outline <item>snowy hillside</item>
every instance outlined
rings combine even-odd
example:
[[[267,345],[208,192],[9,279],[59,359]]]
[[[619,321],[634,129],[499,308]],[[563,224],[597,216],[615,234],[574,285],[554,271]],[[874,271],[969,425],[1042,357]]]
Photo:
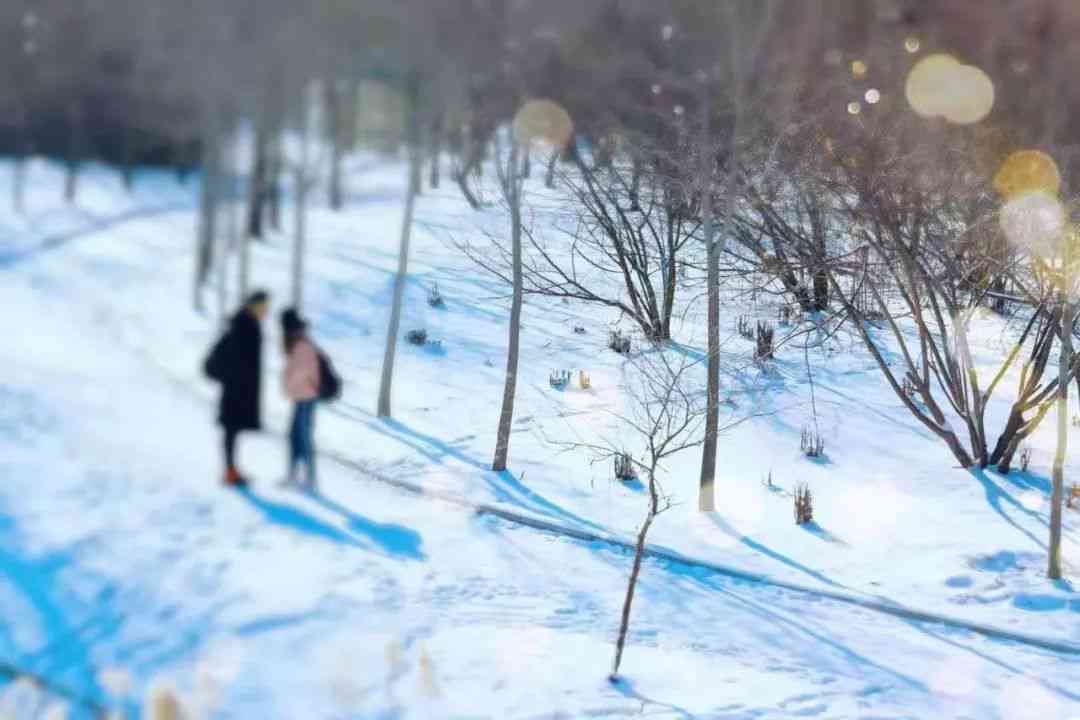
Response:
[[[800,337],[763,368],[750,362],[751,344],[733,332],[738,315],[775,319],[775,299],[726,288],[723,395],[731,427],[720,437],[716,513],[697,512],[698,451],[688,451],[664,468],[664,486],[678,505],[658,519],[649,541],[668,558],[646,562],[620,685],[606,682],[630,558],[624,545],[576,539],[463,507],[471,502],[590,536],[627,541],[645,516],[645,489],[613,480],[611,467],[566,444],[621,432],[612,419],[624,407],[625,360],[605,347],[619,315],[581,304],[527,298],[516,418],[508,473],[489,472],[506,354],[508,289],[464,258],[456,243],[482,243],[504,223],[497,210],[473,212],[452,186],[420,196],[402,330],[425,329],[441,346],[400,345],[392,422],[374,415],[406,174],[398,162],[363,155],[350,161],[348,208],[332,214],[318,195],[311,219],[307,315],[347,383],[343,400],[318,414],[321,492],[309,495],[282,489],[287,404],[276,388],[281,362],[276,322],[267,323],[265,405],[273,431],[242,442],[241,461],[255,479],[249,492],[221,489],[213,387],[201,375],[201,362],[220,327],[212,291],[205,317],[191,310],[195,191],[164,174],[141,174],[130,197],[108,171],[90,171],[77,209],[62,205],[59,168],[33,163],[25,218],[0,205],[0,297],[9,322],[0,378],[0,659],[100,703],[126,702],[135,713],[152,687],[175,686],[193,717],[329,718],[758,717],[1080,718],[1080,656],[940,624],[920,622],[791,589],[791,585],[922,611],[1080,649],[1080,595],[1074,582],[1045,580],[1051,427],[1033,438],[1030,470],[1005,476],[957,469],[944,446],[906,413],[848,331],[804,353]],[[278,235],[255,247],[252,276],[283,307],[289,296],[290,238]],[[1012,344],[1022,328],[989,313],[972,323],[977,363],[989,362]],[[39,717],[41,692],[9,683],[0,703],[17,717]],[[674,352],[703,357],[704,316],[681,318]],[[825,457],[810,461],[799,450],[800,433],[811,421],[811,392],[826,445]],[[1080,573],[1080,513],[1065,513],[1066,577]],[[814,491],[815,524],[795,526],[790,491],[802,481]],[[586,370],[593,387],[550,388],[550,372]],[[1080,429],[1075,428],[1066,477],[1080,471]],[[437,283],[446,307],[430,308],[426,293]],[[989,416],[999,420],[1009,411],[1002,391]],[[394,482],[428,489],[433,496],[403,492]],[[116,693],[117,675],[129,676],[130,692]],[[0,165],[0,198],[11,175]],[[538,206],[551,197],[530,185]],[[766,575],[783,587],[745,578]]]

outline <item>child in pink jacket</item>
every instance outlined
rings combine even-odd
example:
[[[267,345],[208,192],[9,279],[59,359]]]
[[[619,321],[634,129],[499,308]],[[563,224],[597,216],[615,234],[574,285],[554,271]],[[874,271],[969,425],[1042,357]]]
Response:
[[[315,482],[314,411],[319,396],[320,378],[320,364],[316,348],[307,335],[307,324],[293,307],[283,311],[281,318],[286,363],[282,378],[284,393],[295,403],[289,437],[290,455],[287,483],[295,483],[298,479],[297,474],[298,466],[302,463],[307,467],[307,486],[314,488]]]

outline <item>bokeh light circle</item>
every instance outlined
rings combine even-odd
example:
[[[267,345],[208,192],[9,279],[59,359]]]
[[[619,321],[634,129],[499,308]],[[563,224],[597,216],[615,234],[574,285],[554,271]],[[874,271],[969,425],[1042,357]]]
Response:
[[[1037,150],[1022,150],[1010,154],[1001,165],[993,180],[993,187],[1001,196],[1008,198],[1025,192],[1040,192],[1055,196],[1059,193],[1062,181],[1060,172],[1056,163],[1047,153]]]
[[[1035,191],[1019,193],[1008,199],[1000,212],[1000,222],[1001,228],[1009,242],[1014,246],[1032,255],[1044,258],[1052,258],[1056,256],[1066,225],[1066,214],[1062,203],[1055,197],[1048,193]]]
[[[907,77],[905,85],[905,95],[913,110],[918,114],[925,117],[942,116],[948,107],[950,100],[947,96],[948,86],[944,80],[958,63],[953,57],[942,54],[935,54],[923,58],[912,68]]]
[[[569,142],[573,134],[573,123],[569,115],[561,105],[549,99],[534,99],[526,102],[517,113],[513,122],[513,130],[515,138],[518,142],[525,144],[543,143],[559,148],[565,147]]]
[[[995,98],[994,84],[987,74],[977,67],[963,64],[950,55],[935,54],[926,57],[916,63],[908,74],[905,85],[905,95],[912,109],[921,116],[929,118],[940,117],[957,124],[974,124],[985,118],[992,110]]]
[[[947,120],[957,124],[969,125],[979,122],[989,115],[993,107],[995,96],[995,91],[993,83],[989,76],[979,68],[969,65],[960,65],[951,75],[952,98],[945,116]]]

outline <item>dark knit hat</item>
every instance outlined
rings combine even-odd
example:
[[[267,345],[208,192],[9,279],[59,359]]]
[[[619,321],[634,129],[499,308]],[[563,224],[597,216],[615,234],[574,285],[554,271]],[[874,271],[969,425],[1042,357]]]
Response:
[[[307,323],[299,314],[295,308],[291,307],[284,310],[281,314],[281,323],[283,331],[287,334],[303,330],[307,328]]]
[[[267,302],[269,299],[269,294],[266,290],[259,289],[249,294],[245,303],[245,306],[251,307],[250,306]]]

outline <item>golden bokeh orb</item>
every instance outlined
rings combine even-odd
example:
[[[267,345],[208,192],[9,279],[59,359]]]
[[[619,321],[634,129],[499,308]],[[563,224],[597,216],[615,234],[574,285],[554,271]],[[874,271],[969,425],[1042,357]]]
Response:
[[[1020,150],[1009,155],[998,170],[993,180],[993,187],[1004,198],[1027,192],[1040,192],[1055,196],[1059,193],[1062,181],[1059,169],[1053,158],[1044,152],[1037,150]]]
[[[862,60],[854,60],[851,64],[851,72],[854,77],[859,78],[866,76],[868,69],[867,64]]]
[[[513,130],[516,141],[525,144],[545,144],[558,148],[566,147],[573,134],[573,123],[569,115],[561,105],[550,99],[533,99],[528,101],[520,108],[513,121]]]
[[[1000,215],[1000,226],[1005,236],[1012,245],[1031,255],[1052,260],[1057,254],[1066,226],[1066,215],[1064,205],[1054,196],[1046,192],[1033,191],[1020,193],[1009,198],[1002,208]]]
[[[848,113],[852,115],[856,115],[860,114],[861,110],[861,104],[856,101],[852,101],[847,105],[847,109]]]

